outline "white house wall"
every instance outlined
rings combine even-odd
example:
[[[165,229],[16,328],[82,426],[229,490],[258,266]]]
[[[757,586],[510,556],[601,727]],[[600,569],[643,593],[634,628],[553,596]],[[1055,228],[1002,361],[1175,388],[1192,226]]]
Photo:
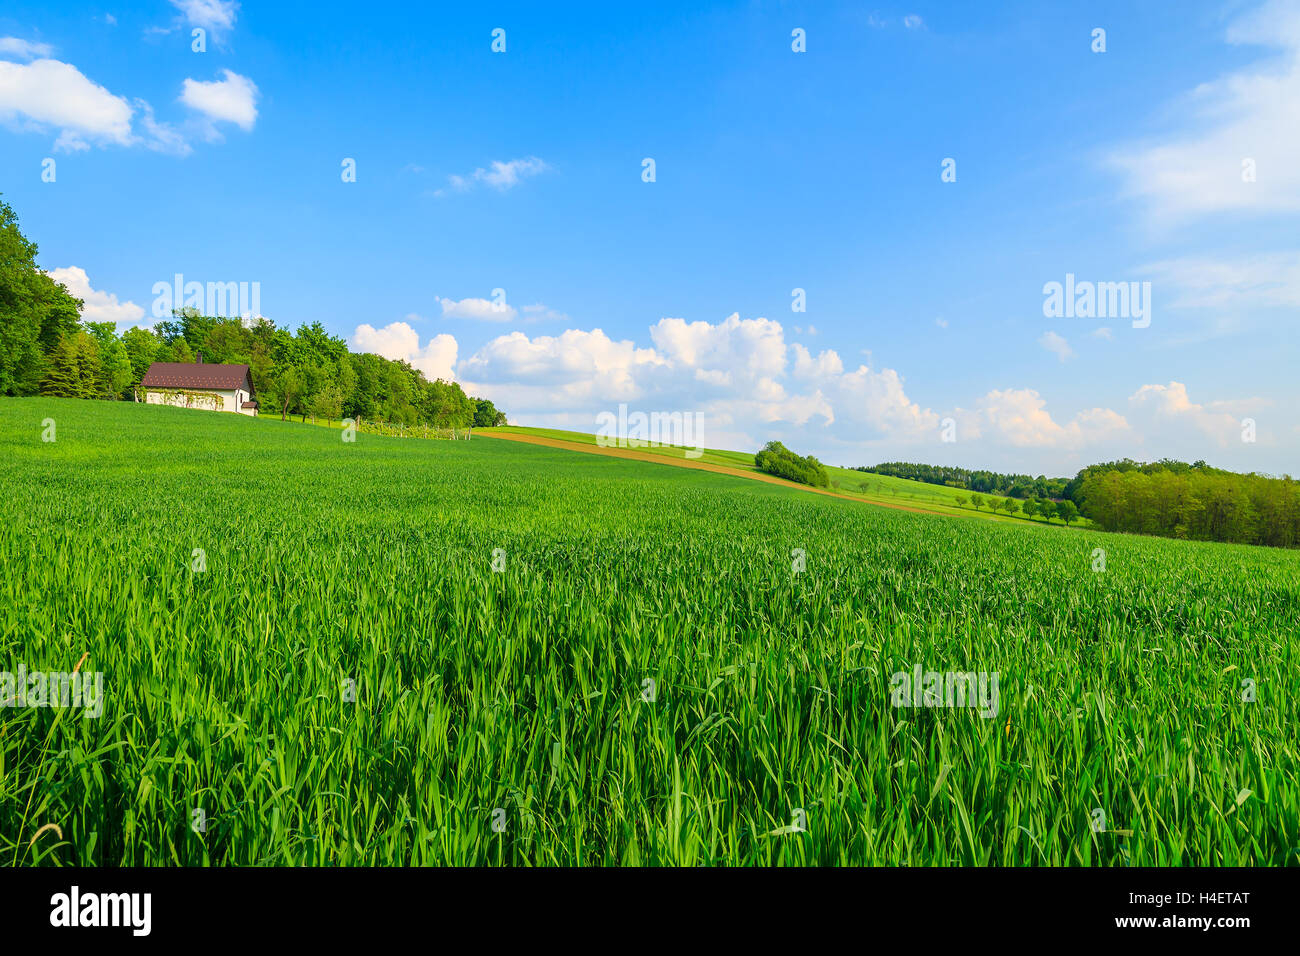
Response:
[[[146,404],[163,404],[208,410],[232,412],[254,416],[257,409],[243,409],[242,404],[249,399],[249,393],[243,390],[169,389],[164,391],[151,389],[146,391]]]

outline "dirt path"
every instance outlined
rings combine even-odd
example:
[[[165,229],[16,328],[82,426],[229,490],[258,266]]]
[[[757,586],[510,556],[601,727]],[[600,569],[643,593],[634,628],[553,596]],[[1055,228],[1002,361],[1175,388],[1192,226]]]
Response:
[[[780,485],[797,490],[898,510],[949,517],[953,516],[921,508],[871,500],[815,488],[762,473],[699,461],[675,458],[627,448],[612,448],[539,436],[492,432],[485,429],[478,432],[478,436],[502,440],[515,441],[570,451],[636,460],[657,464],[701,470]]]

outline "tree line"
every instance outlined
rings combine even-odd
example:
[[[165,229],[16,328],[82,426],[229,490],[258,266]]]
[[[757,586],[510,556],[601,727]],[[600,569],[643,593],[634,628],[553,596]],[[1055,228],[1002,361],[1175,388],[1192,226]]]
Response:
[[[906,462],[887,462],[872,466],[860,466],[854,470],[913,480],[986,494],[996,494],[1021,499],[1057,499],[1066,497],[1067,478],[1032,477],[1020,474],[1007,474],[983,470],[971,470],[955,467]]]
[[[319,322],[303,325],[294,333],[262,317],[248,322],[238,318],[204,316],[194,309],[179,309],[152,329],[132,328],[119,335],[113,322],[82,322],[80,301],[36,265],[37,246],[22,235],[12,209],[0,199],[0,395],[35,395],[111,400],[134,399],[141,380],[153,362],[193,363],[200,352],[205,363],[246,364],[262,411],[332,420],[347,417],[405,425],[460,427],[506,424],[506,417],[490,401],[467,396],[458,383],[429,379],[404,361],[350,352],[344,340],[326,332]]]
[[[1190,465],[1181,462],[1139,463],[1127,460],[1084,468],[1074,493],[1082,512],[1104,530],[1183,538],[1286,547],[1300,547],[1300,483],[1288,476],[1277,478],[1256,474],[1239,474],[1211,468],[1200,462]]]

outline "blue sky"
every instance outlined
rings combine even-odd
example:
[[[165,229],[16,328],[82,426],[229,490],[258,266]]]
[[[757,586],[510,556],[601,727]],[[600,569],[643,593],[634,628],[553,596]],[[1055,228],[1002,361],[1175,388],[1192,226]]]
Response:
[[[310,14],[286,5],[199,0],[51,5],[10,1],[0,13],[0,189],[40,248],[40,262],[87,300],[87,316],[150,325],[157,281],[259,282],[261,312],[283,326],[318,320],[357,347],[401,358],[495,400],[516,422],[596,431],[595,416],[625,403],[632,409],[701,412],[705,445],[752,449],[772,437],[841,465],[897,458],[1059,475],[1114,456],[1202,458],[1231,469],[1294,472],[1299,447],[1296,325],[1300,289],[1300,3],[902,4],[777,3],[609,5],[313,5]],[[1134,329],[1128,316],[1045,317],[1044,286],[1069,274],[1084,282],[1151,282],[1150,325]],[[792,51],[792,30],[805,30],[806,52]],[[343,182],[343,160],[356,160],[356,182]],[[956,160],[956,182],[940,178],[946,158]],[[193,52],[193,29],[205,29],[206,51]],[[793,289],[804,289],[806,312],[792,311]],[[505,30],[505,53],[491,50],[496,28]],[[655,160],[655,182],[643,181],[643,159]]]

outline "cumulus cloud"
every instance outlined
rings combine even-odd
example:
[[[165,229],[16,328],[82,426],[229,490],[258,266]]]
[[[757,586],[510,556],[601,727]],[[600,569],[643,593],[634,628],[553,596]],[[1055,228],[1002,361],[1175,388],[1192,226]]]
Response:
[[[492,340],[456,367],[460,381],[531,423],[593,431],[597,412],[615,410],[620,402],[645,411],[698,412],[705,416],[715,446],[741,448],[793,432],[803,447],[841,440],[825,430],[843,418],[843,431],[858,440],[885,435],[906,442],[937,432],[939,416],[911,401],[904,392],[902,378],[893,369],[874,370],[864,364],[847,372],[840,356],[831,349],[814,354],[801,344],[787,344],[780,323],[764,318],[742,319],[736,313],[717,323],[665,317],[649,328],[650,346],[608,336],[603,330],[567,330],[559,335],[530,337],[519,330]],[[806,429],[817,429],[815,439]]]
[[[1188,92],[1176,108],[1185,131],[1143,143],[1128,145],[1112,152],[1106,160],[1123,175],[1128,194],[1144,202],[1156,222],[1171,223],[1213,213],[1231,212],[1259,214],[1293,213],[1300,209],[1300,166],[1294,159],[1300,152],[1300,6],[1292,0],[1270,0],[1234,22],[1225,37],[1230,44],[1256,46],[1273,51],[1249,66],[1205,82]]]
[[[1046,402],[1036,390],[1030,389],[992,390],[981,398],[973,411],[958,411],[959,437],[963,439],[987,438],[996,443],[1021,448],[1073,448],[1098,443],[1130,432],[1130,425],[1124,417],[1110,409],[1094,408],[1081,411],[1065,424],[1056,422],[1046,408]]]
[[[131,101],[90,80],[73,65],[52,59],[39,59],[27,64],[0,60],[0,121],[21,132],[58,132],[53,149],[65,152],[77,152],[96,146],[142,147],[181,156],[192,152],[186,136],[172,125],[157,119],[149,103],[141,99]]]
[[[434,335],[422,346],[418,332],[405,322],[396,322],[377,329],[367,323],[357,327],[350,341],[354,350],[364,353],[374,353],[388,359],[405,361],[425,375],[430,380],[438,379],[453,380],[459,345],[453,335],[445,334]]]
[[[82,319],[87,322],[112,322],[118,324],[137,324],[145,315],[145,309],[131,301],[120,302],[115,294],[92,288],[87,273],[81,267],[71,266],[51,270],[48,274],[57,282],[62,283],[72,295],[83,301]]]
[[[47,43],[36,41],[31,41],[13,37],[0,37],[0,56],[13,57],[26,60],[49,57],[53,52],[53,47]]]
[[[188,78],[184,81],[180,101],[203,115],[212,123],[221,121],[234,123],[245,131],[251,131],[257,119],[256,103],[259,97],[259,90],[253,81],[228,69],[222,69],[223,79],[212,81],[200,81]],[[215,134],[215,126],[210,126],[210,132]]]
[[[1193,460],[1205,456],[1208,436],[1218,449],[1239,436],[1240,416],[1269,404],[1261,399],[1192,403],[1183,384],[1142,385],[1129,399],[1127,415],[1107,407],[1087,407],[1065,416],[1051,414],[1045,397],[1032,388],[992,389],[968,406],[941,412],[912,399],[898,370],[862,364],[850,368],[832,348],[816,351],[786,340],[780,323],[764,318],[743,319],[736,313],[718,322],[663,318],[648,328],[649,343],[611,336],[601,329],[568,329],[557,335],[530,335],[517,330],[497,336],[459,361],[456,338],[443,333],[424,340],[408,322],[397,322],[380,329],[362,324],[350,340],[355,348],[407,361],[430,377],[454,378],[471,394],[490,398],[520,424],[596,431],[598,415],[626,403],[630,411],[702,414],[706,446],[752,450],[774,437],[839,464],[863,464],[897,457],[1035,473],[1071,474],[1086,463],[1127,455],[1151,459],[1167,455]],[[957,422],[957,445],[942,442],[949,416]]]
[[[1065,338],[1052,331],[1047,331],[1037,340],[1042,347],[1056,355],[1062,363],[1075,354]]]
[[[1185,384],[1172,381],[1166,385],[1150,384],[1142,386],[1128,399],[1135,413],[1143,416],[1150,426],[1148,430],[1156,440],[1171,444],[1178,436],[1172,432],[1189,429],[1213,440],[1220,448],[1240,439],[1240,423],[1239,412],[1250,403],[1223,402],[1200,404],[1191,401]]]
[[[126,99],[91,81],[72,65],[52,59],[40,59],[28,64],[0,61],[0,119],[24,129],[60,131],[54,148],[65,151],[87,150],[90,145],[131,145],[135,140],[132,131],[132,108]]]
[[[536,157],[529,157],[503,161],[492,161],[487,168],[480,167],[468,174],[448,176],[449,189],[459,192],[469,191],[479,185],[486,185],[502,192],[509,190],[525,179],[538,175],[550,169],[544,161]],[[434,194],[439,196],[444,195],[447,190],[439,189]]]

